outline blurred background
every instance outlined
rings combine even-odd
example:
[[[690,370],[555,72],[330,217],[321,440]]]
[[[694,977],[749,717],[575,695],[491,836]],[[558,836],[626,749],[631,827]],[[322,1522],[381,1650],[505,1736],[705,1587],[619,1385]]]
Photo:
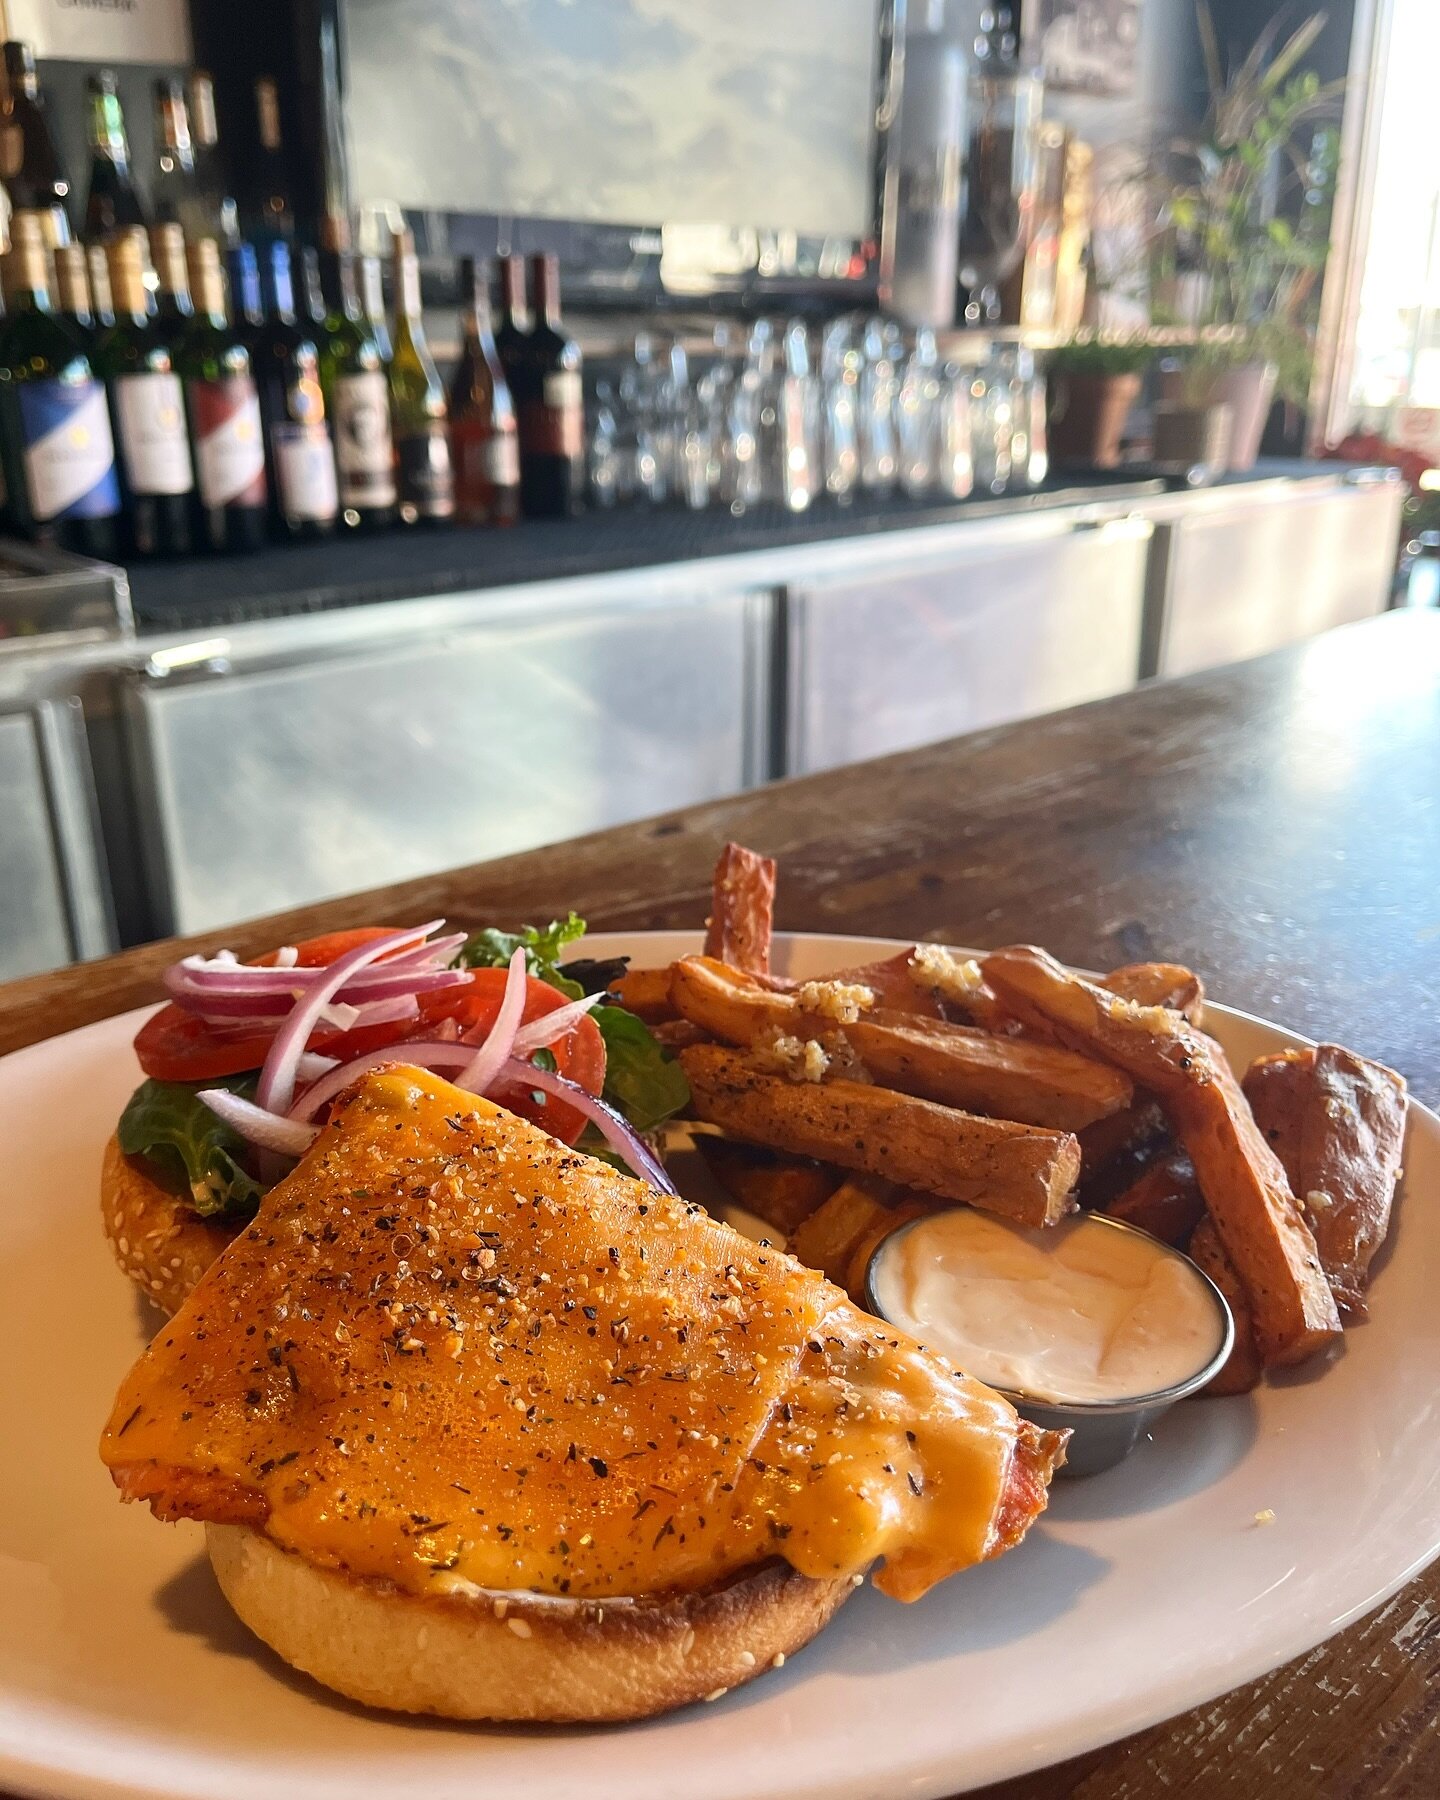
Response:
[[[1440,64],[1435,0],[1334,0],[1321,12],[1259,0],[709,0],[134,0],[122,10],[6,0],[0,167],[6,219],[0,358],[0,781],[13,798],[0,829],[0,975],[9,976],[501,853],[1241,658],[1387,608],[1440,598],[1440,175],[1429,103]]]

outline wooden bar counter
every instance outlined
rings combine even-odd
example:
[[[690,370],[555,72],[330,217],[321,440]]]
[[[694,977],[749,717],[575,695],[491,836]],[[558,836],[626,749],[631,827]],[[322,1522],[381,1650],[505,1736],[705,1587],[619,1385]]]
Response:
[[[1150,957],[1193,964],[1217,1000],[1356,1047],[1406,1073],[1418,1100],[1440,1100],[1440,614],[1402,613],[1343,629],[1255,662],[517,856],[290,913],[200,940],[246,952],[345,925],[445,916],[461,924],[543,919],[575,907],[596,928],[694,927],[705,913],[711,867],[721,842],[734,837],[781,860],[780,927],[927,939],[979,946],[1035,940],[1072,963],[1101,968]],[[1440,1794],[1440,1565],[1359,1624],[1274,1674],[1140,1736],[990,1791],[1009,1800],[1136,1800],[1157,1794],[1374,1800]],[[159,972],[179,951],[174,941],[0,988],[0,1052],[155,998]]]

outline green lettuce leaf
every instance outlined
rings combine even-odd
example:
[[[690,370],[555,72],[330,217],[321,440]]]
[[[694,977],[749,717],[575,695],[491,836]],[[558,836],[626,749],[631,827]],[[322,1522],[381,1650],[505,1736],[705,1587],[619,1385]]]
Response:
[[[135,1091],[120,1118],[117,1135],[122,1152],[146,1157],[174,1191],[185,1197],[201,1217],[250,1215],[267,1189],[250,1175],[239,1159],[245,1148],[244,1141],[197,1097],[201,1087],[223,1087],[248,1099],[254,1096],[257,1076],[249,1074],[195,1084],[146,1081]]]
[[[517,933],[506,933],[492,927],[473,934],[459,952],[458,961],[464,967],[507,966],[517,948],[525,948],[527,971],[573,999],[582,996],[581,986],[562,974],[559,965],[566,949],[585,935],[586,922],[572,911],[565,920],[552,922],[544,928],[527,926]]]
[[[616,1108],[638,1131],[649,1131],[682,1109],[690,1099],[688,1082],[680,1064],[663,1049],[643,1021],[620,1006],[600,1005],[591,1010],[604,1038],[607,1056],[603,1098]]]
[[[603,1097],[639,1131],[649,1131],[683,1108],[691,1095],[681,1065],[669,1056],[640,1019],[621,1006],[605,1004],[591,1011],[605,1041],[607,1060]],[[518,948],[524,947],[528,972],[574,1000],[592,988],[566,974],[560,966],[566,951],[585,935],[585,922],[572,911],[566,919],[541,928],[529,926],[514,934],[491,928],[473,934],[460,952],[459,962],[466,967],[505,966]]]

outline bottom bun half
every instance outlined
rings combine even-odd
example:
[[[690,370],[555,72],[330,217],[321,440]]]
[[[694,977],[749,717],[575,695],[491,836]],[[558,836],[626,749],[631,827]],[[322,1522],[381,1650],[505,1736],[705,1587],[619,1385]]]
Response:
[[[248,1526],[206,1525],[209,1555],[221,1589],[241,1620],[287,1662],[346,1697],[372,1707],[467,1720],[569,1723],[635,1720],[721,1694],[782,1662],[816,1636],[856,1585],[854,1578],[817,1580],[772,1561],[705,1590],[627,1601],[556,1598],[530,1594],[410,1595],[386,1583],[318,1568]]]

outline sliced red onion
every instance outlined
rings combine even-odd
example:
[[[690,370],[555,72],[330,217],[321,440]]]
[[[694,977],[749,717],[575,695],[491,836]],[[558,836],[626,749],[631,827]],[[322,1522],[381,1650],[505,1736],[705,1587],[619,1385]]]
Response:
[[[291,968],[298,965],[298,950],[296,946],[282,946],[274,955],[274,966],[281,968]]]
[[[501,1070],[510,1054],[522,1018],[527,990],[526,954],[523,947],[517,947],[510,960],[504,992],[492,1028],[478,1050],[456,1079],[456,1085],[484,1094]]]
[[[436,1039],[402,1042],[366,1053],[331,1068],[300,1096],[290,1108],[290,1120],[309,1121],[338,1094],[365,1073],[384,1066],[409,1064],[426,1069],[461,1069],[474,1058],[473,1047],[453,1041]]]
[[[538,1049],[548,1047],[572,1031],[594,1006],[607,996],[602,993],[596,993],[569,1003],[520,1027],[515,1036],[511,1054],[518,1059],[527,1059]]]
[[[675,1195],[677,1190],[657,1156],[621,1115],[607,1104],[578,1085],[557,1074],[511,1059],[502,1068],[503,1085],[538,1090],[561,1101],[582,1113],[597,1127],[608,1143],[626,1162],[635,1174],[662,1192]]]
[[[304,1082],[314,1082],[339,1065],[339,1059],[314,1052],[307,1051],[302,1054],[297,1063],[297,1079]]]
[[[289,1013],[268,1049],[255,1097],[259,1106],[274,1113],[287,1113],[294,1099],[297,1062],[324,1008],[356,973],[392,951],[421,943],[443,922],[438,920],[425,926],[372,939],[341,956],[325,971],[326,979],[312,989]]]
[[[200,1009],[234,1007],[249,1001],[260,1011],[273,1002],[286,1005],[296,996],[325,983],[331,965],[308,969],[236,966],[234,972],[200,974],[180,962],[167,970],[163,979],[170,993],[180,1002]],[[384,969],[365,970],[346,986],[345,998],[358,1003],[405,993],[432,991],[464,985],[471,980],[470,971],[414,964],[392,969],[388,962]]]
[[[296,1157],[303,1155],[317,1135],[317,1129],[277,1115],[225,1089],[208,1089],[199,1091],[198,1099],[247,1141],[262,1149]]]

